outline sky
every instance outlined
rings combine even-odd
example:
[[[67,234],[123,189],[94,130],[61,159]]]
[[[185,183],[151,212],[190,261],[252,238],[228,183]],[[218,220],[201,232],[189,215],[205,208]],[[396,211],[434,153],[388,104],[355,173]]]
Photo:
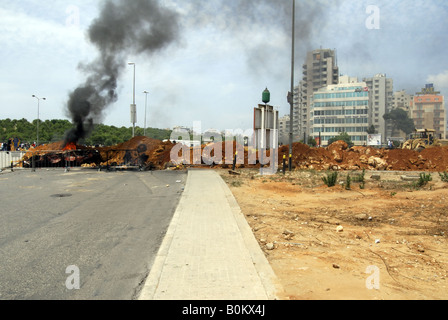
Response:
[[[124,50],[117,57],[123,66],[117,82],[116,99],[104,109],[95,121],[109,125],[130,127],[130,105],[133,101],[133,67],[128,62],[135,63],[136,83],[137,125],[143,128],[146,108],[147,126],[156,128],[193,127],[194,122],[201,122],[202,129],[249,129],[253,127],[253,109],[262,101],[262,93],[267,87],[271,93],[271,102],[279,111],[280,115],[289,114],[289,105],[286,98],[291,86],[292,0],[146,0],[171,13],[169,23],[173,25],[174,37],[154,51]],[[395,91],[404,89],[409,93],[416,93],[428,83],[434,83],[436,89],[448,96],[448,2],[443,0],[406,1],[390,0],[317,0],[296,0],[295,85],[301,80],[302,68],[307,51],[322,48],[336,49],[341,74],[363,78],[382,73],[393,79]],[[85,82],[91,71],[80,68],[80,64],[92,66],[102,54],[97,45],[91,41],[88,31],[102,13],[104,1],[76,0],[0,0],[0,119],[38,119],[38,100],[32,97],[47,98],[39,102],[39,116],[41,120],[54,119],[71,119],[67,106],[70,93]],[[165,28],[167,21],[156,20],[148,22],[147,28]],[[129,40],[126,45],[134,45]]]

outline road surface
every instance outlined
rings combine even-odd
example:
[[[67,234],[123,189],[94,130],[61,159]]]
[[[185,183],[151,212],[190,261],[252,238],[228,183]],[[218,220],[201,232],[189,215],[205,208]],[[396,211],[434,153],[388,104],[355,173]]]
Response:
[[[147,172],[126,171],[120,172],[100,172],[93,170],[81,170],[66,172],[62,170],[43,170],[35,172],[25,171],[0,174],[0,300],[24,299],[51,300],[101,300],[105,299],[122,300],[136,299],[147,276],[176,208],[186,182],[187,173],[170,171]]]

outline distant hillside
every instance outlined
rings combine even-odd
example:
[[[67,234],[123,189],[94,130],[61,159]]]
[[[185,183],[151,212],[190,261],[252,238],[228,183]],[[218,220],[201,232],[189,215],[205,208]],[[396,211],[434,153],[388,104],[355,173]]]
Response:
[[[32,143],[36,141],[37,137],[37,120],[30,122],[25,119],[17,120],[5,119],[0,121],[0,142],[5,142],[11,138],[16,138],[20,139],[22,143]],[[88,138],[83,141],[79,141],[79,144],[112,146],[132,139],[132,128],[121,127],[121,128],[101,124],[96,126],[94,130]],[[39,123],[39,143],[49,143],[63,140],[66,132],[74,126],[69,120],[46,120]],[[147,137],[160,140],[169,139],[171,134],[171,130],[158,129],[152,128],[147,128]],[[144,128],[136,127],[135,136],[143,136],[144,132]]]

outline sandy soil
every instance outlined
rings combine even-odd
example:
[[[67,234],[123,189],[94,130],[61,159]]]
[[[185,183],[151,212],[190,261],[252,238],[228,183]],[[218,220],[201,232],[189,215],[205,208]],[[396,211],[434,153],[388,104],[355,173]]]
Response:
[[[419,176],[419,172],[390,172],[366,171],[364,189],[359,182],[352,181],[348,191],[344,184],[348,173],[352,177],[360,176],[360,172],[339,172],[339,183],[334,187],[327,187],[322,180],[328,172],[308,170],[270,176],[259,176],[257,170],[241,169],[238,175],[231,175],[227,170],[220,170],[221,174],[231,189],[268,260],[283,286],[284,292],[280,293],[280,299],[301,300],[335,300],[382,299],[389,300],[448,299],[448,212],[447,208],[448,184],[441,181],[438,173],[431,173],[432,181],[422,187],[417,187],[413,177]]]

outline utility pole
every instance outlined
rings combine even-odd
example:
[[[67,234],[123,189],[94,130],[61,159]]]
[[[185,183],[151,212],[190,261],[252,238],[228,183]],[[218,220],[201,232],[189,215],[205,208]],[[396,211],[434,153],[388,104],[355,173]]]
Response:
[[[289,144],[289,171],[292,171],[292,164],[293,142],[293,136],[294,104],[294,81],[295,59],[295,9],[296,5],[295,4],[295,0],[293,0],[292,9],[292,43],[291,66],[291,91],[288,98],[290,105],[290,121]]]
[[[40,98],[35,95],[32,95],[32,97],[37,99],[38,101],[38,105],[37,122],[37,136],[36,147],[39,146],[39,130],[40,114],[40,100],[46,100],[46,98]]]
[[[136,109],[135,89],[136,75],[136,67],[135,63],[129,62],[128,65],[132,65],[134,67],[133,84],[133,103],[131,106],[131,121],[133,125],[133,130],[132,134],[134,138],[135,137],[135,133],[136,115],[137,112]]]
[[[145,94],[145,112],[144,123],[145,121],[144,126],[144,136],[146,137],[147,121],[147,101],[149,92],[147,91],[142,92]]]

